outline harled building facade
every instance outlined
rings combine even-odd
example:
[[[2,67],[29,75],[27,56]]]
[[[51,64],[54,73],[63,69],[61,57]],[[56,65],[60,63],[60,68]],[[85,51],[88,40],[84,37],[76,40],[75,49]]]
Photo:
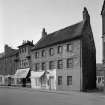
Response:
[[[83,15],[83,21],[73,25],[49,34],[48,35],[44,28],[42,32],[42,37],[35,45],[32,49],[32,53],[31,57],[32,61],[32,70],[38,72],[45,71],[49,70],[50,71],[56,70],[56,78],[55,85],[56,83],[55,89],[58,90],[75,90],[84,91],[97,88],[96,87],[96,52],[93,35],[91,28],[90,21],[90,17],[86,8],[84,8]],[[52,76],[51,79],[47,82],[51,89],[51,87],[50,85],[54,82],[52,78],[53,78]]]

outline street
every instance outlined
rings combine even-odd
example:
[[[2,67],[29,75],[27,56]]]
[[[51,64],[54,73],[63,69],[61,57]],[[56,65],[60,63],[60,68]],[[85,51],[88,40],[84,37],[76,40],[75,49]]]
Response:
[[[0,88],[0,105],[105,105],[105,95],[101,95],[97,93],[96,95],[91,93],[87,93],[73,92],[68,92],[68,94],[66,94],[67,92],[65,94],[63,93],[59,93],[43,91],[35,90],[31,89],[15,88]]]

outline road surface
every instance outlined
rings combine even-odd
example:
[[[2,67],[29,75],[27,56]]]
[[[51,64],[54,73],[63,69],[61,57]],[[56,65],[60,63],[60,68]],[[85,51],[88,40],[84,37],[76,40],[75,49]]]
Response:
[[[45,91],[42,92],[42,91],[30,89],[14,88],[0,88],[0,105],[105,105],[105,96],[103,95],[88,93],[73,92],[59,93],[55,93],[55,92],[53,93]]]

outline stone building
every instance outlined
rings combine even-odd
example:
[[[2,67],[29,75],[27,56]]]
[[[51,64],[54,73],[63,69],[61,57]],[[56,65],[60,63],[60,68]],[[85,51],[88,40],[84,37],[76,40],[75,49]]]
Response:
[[[7,80],[13,75],[14,75],[18,67],[18,50],[14,49],[13,49],[7,45],[5,45],[5,47],[4,52],[0,58],[0,79],[1,77],[0,81],[1,79],[1,84],[7,84],[5,85],[11,84],[10,81],[12,80]]]
[[[5,45],[4,53],[0,54],[0,82],[1,80],[0,84],[3,85],[17,85],[21,84],[22,86],[22,82],[25,82],[26,81],[26,77],[29,76],[31,65],[31,49],[34,45],[33,44],[33,40],[32,42],[30,41],[23,41],[22,45],[18,46],[19,49],[15,50],[17,49],[13,49],[7,45]]]
[[[32,42],[30,41],[23,41],[22,45],[18,46],[19,50],[19,69],[30,68],[31,68],[31,49],[34,45],[32,40]]]
[[[32,42],[30,41],[23,41],[22,45],[18,46],[19,50],[19,65],[17,70],[15,74],[15,77],[17,81],[16,80],[17,83],[15,84],[23,84],[21,85],[26,86],[26,83],[30,83],[30,79],[29,79],[31,67],[31,49],[34,45],[32,40]]]
[[[48,89],[49,88],[59,90],[76,90],[83,91],[93,89],[97,88],[96,87],[96,52],[93,35],[90,23],[90,17],[86,8],[84,8],[83,15],[83,21],[80,22],[76,24],[69,26],[65,28],[52,33],[48,35],[44,28],[43,30],[41,39],[35,44],[35,45],[32,49],[32,53],[31,57],[32,61],[32,67],[33,73],[36,73],[35,77],[33,76],[32,78],[40,78],[38,79],[32,79],[32,81],[36,88],[38,84],[40,88],[42,85],[43,87],[43,81],[41,81],[43,76],[45,75],[46,78],[47,78],[47,74],[50,74],[53,72],[53,75],[49,75],[47,79],[44,80],[46,81],[45,83]],[[39,75],[38,73],[39,71]],[[55,87],[54,85],[55,83]]]

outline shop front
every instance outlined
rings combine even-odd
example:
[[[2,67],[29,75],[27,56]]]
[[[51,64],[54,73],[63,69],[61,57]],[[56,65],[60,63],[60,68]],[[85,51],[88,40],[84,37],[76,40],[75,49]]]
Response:
[[[43,89],[56,90],[56,70],[53,70],[49,71],[51,70],[47,70],[45,71],[38,71],[40,72],[31,71],[31,78],[30,76],[31,80],[31,87],[37,89]]]
[[[31,71],[31,87],[34,88],[38,89],[42,88],[42,87],[44,83],[44,78],[43,81],[41,77],[44,76],[45,71],[44,73],[44,71],[34,72],[36,71]],[[45,83],[46,83],[46,82],[45,81]]]
[[[24,69],[18,69],[15,74],[14,77],[14,84],[17,86],[30,87],[31,82],[30,79],[30,71],[31,73],[30,68],[26,68]]]

